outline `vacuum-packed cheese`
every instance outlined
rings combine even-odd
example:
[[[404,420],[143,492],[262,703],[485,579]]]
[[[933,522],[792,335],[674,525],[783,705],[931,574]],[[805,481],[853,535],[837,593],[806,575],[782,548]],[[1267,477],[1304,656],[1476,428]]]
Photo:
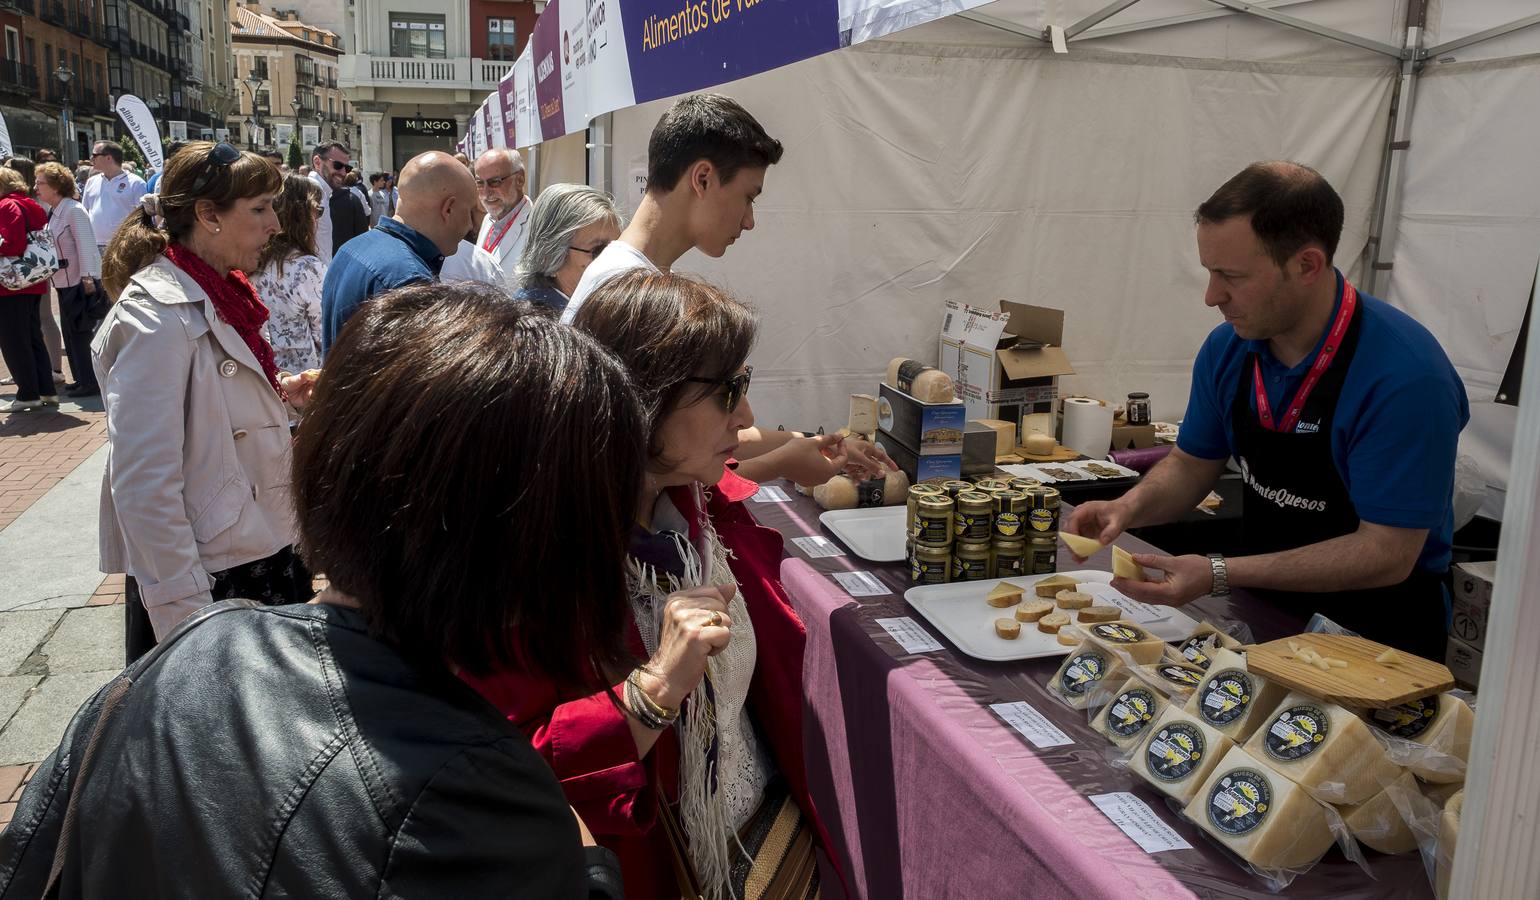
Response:
[[[1089,640],[1126,655],[1139,665],[1149,665],[1159,662],[1163,657],[1166,646],[1164,642],[1137,625],[1127,621],[1120,620],[1111,622],[1098,622],[1084,625]]]
[[[1228,749],[1233,746],[1232,742],[1197,718],[1173,705],[1168,705],[1162,711],[1129,761],[1131,769],[1159,790],[1184,804],[1190,801],[1198,789]]]
[[[1392,755],[1425,781],[1437,783],[1463,782],[1465,775],[1465,763],[1468,758],[1475,715],[1467,704],[1447,693],[1386,709],[1369,710],[1368,718],[1370,723],[1392,737],[1422,745],[1435,752],[1423,754],[1402,752],[1416,748],[1392,748]]]
[[[1435,892],[1439,900],[1443,900],[1447,897],[1463,810],[1464,791],[1462,789],[1451,797],[1442,812],[1440,820],[1435,866]]]
[[[1229,750],[1185,809],[1185,815],[1232,851],[1260,870],[1302,870],[1315,863],[1335,841],[1328,823],[1326,807],[1293,782],[1263,764],[1238,746]]]
[[[1411,773],[1404,770],[1394,783],[1371,798],[1359,804],[1340,808],[1340,814],[1353,836],[1366,846],[1382,853],[1395,854],[1411,852],[1418,848],[1417,839],[1392,797],[1391,791],[1400,791],[1415,797],[1419,791],[1418,783]]]
[[[1272,684],[1260,676],[1227,662],[1222,664],[1226,651],[1219,651],[1215,663],[1206,674],[1204,680],[1188,699],[1186,709],[1237,743],[1244,743],[1288,693],[1282,686]]]
[[[1210,667],[1214,650],[1221,648],[1237,652],[1242,646],[1239,641],[1220,631],[1208,622],[1201,622],[1189,636],[1177,644],[1175,652],[1186,661],[1205,670]]]
[[[1138,677],[1129,677],[1113,694],[1107,704],[1093,714],[1091,725],[1093,729],[1120,747],[1127,749],[1139,743],[1155,720],[1169,703],[1163,694]]]
[[[1384,749],[1361,719],[1341,706],[1291,691],[1244,745],[1247,752],[1295,782],[1319,800],[1337,804],[1359,804],[1371,798],[1397,778],[1403,770],[1387,758]]]
[[[1179,698],[1179,703],[1184,703],[1187,699],[1200,684],[1205,674],[1201,669],[1173,659],[1168,656],[1154,665],[1141,667],[1141,671],[1150,679],[1160,685],[1170,694]]]
[[[1116,655],[1100,645],[1088,640],[1075,648],[1066,658],[1048,686],[1050,690],[1059,696],[1073,708],[1082,709],[1089,705],[1098,694],[1103,684],[1116,684],[1115,678],[1123,672],[1122,662]]]

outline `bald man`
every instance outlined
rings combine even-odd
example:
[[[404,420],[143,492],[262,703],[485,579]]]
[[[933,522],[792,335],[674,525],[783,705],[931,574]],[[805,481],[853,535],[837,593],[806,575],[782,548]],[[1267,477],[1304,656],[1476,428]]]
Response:
[[[475,182],[469,170],[449,154],[433,151],[412,158],[401,172],[396,215],[380,220],[377,227],[343,245],[331,262],[323,286],[322,333],[323,353],[328,352],[349,317],[366,301],[382,292],[412,284],[436,281],[446,256],[454,253],[463,236],[472,226],[472,214],[477,202]]]

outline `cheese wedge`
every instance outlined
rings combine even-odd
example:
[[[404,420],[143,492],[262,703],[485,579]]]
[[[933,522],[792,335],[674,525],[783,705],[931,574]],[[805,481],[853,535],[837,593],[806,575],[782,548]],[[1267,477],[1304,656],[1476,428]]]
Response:
[[[1022,601],[1015,609],[1014,615],[1017,620],[1023,622],[1036,622],[1055,610],[1055,605],[1049,601],[1038,599],[1032,599]]]
[[[1164,694],[1152,687],[1139,677],[1129,677],[1114,693],[1108,703],[1091,716],[1091,727],[1118,746],[1127,749],[1141,743],[1148,729],[1169,704]]]
[[[1166,657],[1158,663],[1140,668],[1146,678],[1162,688],[1169,694],[1178,698],[1180,703],[1185,704],[1186,700],[1201,683],[1205,673],[1196,667]]]
[[[1441,900],[1448,897],[1450,881],[1463,811],[1463,789],[1452,796],[1444,808],[1440,820],[1435,866],[1435,894]]]
[[[1304,869],[1315,863],[1334,843],[1325,807],[1297,785],[1270,769],[1239,747],[1232,747],[1185,808],[1186,816],[1243,859],[1262,870]]]
[[[1008,608],[1014,606],[1022,600],[1024,589],[1009,582],[1001,582],[989,591],[986,598],[988,604],[993,607],[1000,608]]]
[[[1113,574],[1117,577],[1124,578],[1129,580],[1142,582],[1147,580],[1143,568],[1134,561],[1132,555],[1120,547],[1113,546]]]
[[[1084,626],[1088,639],[1120,654],[1126,654],[1137,665],[1149,665],[1159,662],[1165,650],[1165,643],[1134,623],[1121,620],[1110,622],[1100,622]]]
[[[1157,789],[1184,804],[1188,803],[1225,753],[1233,746],[1232,742],[1207,725],[1174,705],[1168,705],[1162,711],[1129,761],[1130,768]]]
[[[1114,621],[1122,617],[1123,610],[1115,606],[1092,605],[1078,610],[1076,620],[1082,623],[1090,623]]]
[[[1117,656],[1093,642],[1087,640],[1075,648],[1065,659],[1049,684],[1049,689],[1072,708],[1082,709],[1088,706],[1100,695],[1103,684],[1118,684],[1125,669]]]
[[[1186,710],[1238,743],[1244,743],[1287,695],[1287,690],[1241,668],[1222,664],[1217,659],[1203,681],[1187,701]]]
[[[1442,694],[1387,709],[1371,710],[1368,715],[1370,723],[1389,736],[1429,748],[1434,753],[1418,753],[1416,748],[1402,744],[1392,747],[1391,758],[1405,765],[1422,780],[1435,783],[1463,782],[1475,716],[1467,704],[1448,694]]]
[[[1361,804],[1341,807],[1339,812],[1352,835],[1366,846],[1379,852],[1389,854],[1409,853],[1418,849],[1417,839],[1391,796],[1391,791],[1402,791],[1414,797],[1419,793],[1418,783],[1411,773],[1404,770],[1392,785]]]
[[[1070,610],[1082,609],[1093,605],[1095,599],[1090,595],[1074,590],[1061,590],[1056,593],[1055,598],[1059,608]]]
[[[1187,637],[1177,644],[1176,652],[1188,662],[1205,670],[1209,668],[1214,650],[1220,648],[1239,651],[1241,644],[1231,636],[1220,631],[1208,622],[1203,622]]]
[[[1034,591],[1039,598],[1053,599],[1060,590],[1075,590],[1078,584],[1074,579],[1061,575],[1053,575],[1036,582]]]
[[[1348,805],[1364,803],[1397,779],[1405,770],[1388,760],[1383,747],[1372,735],[1367,724],[1345,708],[1296,692],[1290,692],[1244,745],[1247,752],[1302,787],[1317,800]]]
[[[1036,623],[1039,631],[1046,633],[1056,633],[1070,622],[1068,614],[1061,611],[1055,611],[1038,619]]]
[[[1086,558],[1101,550],[1104,545],[1095,539],[1064,531],[1060,531],[1059,536],[1072,553],[1081,558]]]
[[[1003,639],[1012,640],[1019,638],[1022,624],[1013,618],[998,618],[994,620],[994,626],[996,634]]]

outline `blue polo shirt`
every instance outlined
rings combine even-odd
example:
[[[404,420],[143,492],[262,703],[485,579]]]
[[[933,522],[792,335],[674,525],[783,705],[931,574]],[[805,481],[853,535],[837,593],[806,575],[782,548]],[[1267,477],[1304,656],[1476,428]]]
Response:
[[[1441,572],[1449,565],[1452,530],[1452,494],[1458,435],[1470,418],[1464,384],[1434,336],[1415,320],[1382,301],[1360,292],[1361,321],[1358,345],[1344,383],[1332,423],[1331,443],[1334,460],[1360,520],[1390,527],[1429,529],[1429,533],[1417,567]],[[1326,337],[1324,332],[1314,351],[1296,366],[1286,367],[1271,354],[1267,342],[1239,339],[1230,324],[1224,322],[1211,332],[1196,358],[1188,407],[1179,432],[1178,446],[1193,457],[1222,460],[1237,453],[1231,410],[1249,353],[1257,352],[1269,402],[1273,410],[1286,410]],[[1248,404],[1255,414],[1255,394],[1250,395]],[[1341,277],[1338,273],[1338,308],[1341,302]]]
[[[322,354],[328,353],[345,323],[364,302],[385,291],[413,284],[430,283],[437,279],[445,257],[430,240],[409,226],[393,219],[381,219],[376,227],[346,242],[331,260],[323,284],[322,309]]]

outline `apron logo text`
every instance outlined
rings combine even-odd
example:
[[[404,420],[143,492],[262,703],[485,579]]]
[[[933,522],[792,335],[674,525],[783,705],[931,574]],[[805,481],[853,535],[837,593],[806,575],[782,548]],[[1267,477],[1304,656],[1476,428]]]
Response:
[[[1245,459],[1241,457],[1240,465],[1243,482],[1261,498],[1273,503],[1281,508],[1292,508],[1312,512],[1325,512],[1328,504],[1323,500],[1316,500],[1295,495],[1286,489],[1266,487],[1258,483],[1252,475]]]

